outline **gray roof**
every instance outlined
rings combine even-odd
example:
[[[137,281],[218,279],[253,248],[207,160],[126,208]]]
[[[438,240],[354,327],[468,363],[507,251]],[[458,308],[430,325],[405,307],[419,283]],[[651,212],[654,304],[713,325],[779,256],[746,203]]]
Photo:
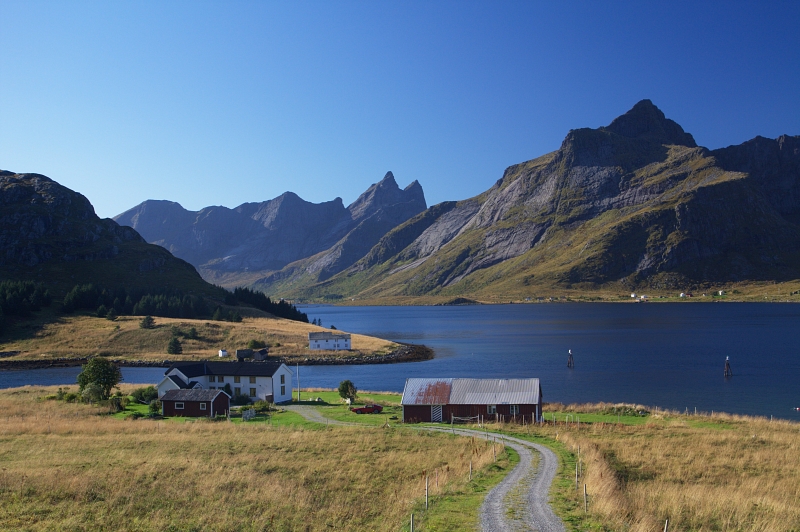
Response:
[[[541,390],[538,378],[520,379],[467,379],[457,378],[453,379],[411,378],[406,380],[401,404],[406,405],[451,404],[539,404],[541,400]]]
[[[319,332],[312,332],[308,334],[308,340],[325,340],[338,339],[343,340],[350,339],[352,335],[345,333]]]
[[[541,398],[539,379],[534,377],[529,379],[454,379],[450,400],[450,404],[538,404]]]
[[[170,390],[165,393],[161,399],[163,401],[212,401],[220,394],[227,396],[223,391],[219,390],[193,389],[180,389],[178,390]]]
[[[166,370],[165,375],[174,369],[180,370],[186,377],[191,378],[206,375],[239,376],[267,376],[272,377],[283,363],[275,361],[259,362],[211,362],[206,361],[202,362],[190,362],[174,363],[171,367]]]

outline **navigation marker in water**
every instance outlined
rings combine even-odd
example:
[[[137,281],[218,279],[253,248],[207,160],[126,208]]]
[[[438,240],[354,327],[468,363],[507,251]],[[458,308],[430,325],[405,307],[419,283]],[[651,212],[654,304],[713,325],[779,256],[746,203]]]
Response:
[[[724,377],[732,377],[732,370],[730,366],[729,360],[729,356],[726,356],[726,359],[724,373]]]
[[[571,349],[567,351],[569,352],[567,367],[570,368],[574,368],[574,361]]]

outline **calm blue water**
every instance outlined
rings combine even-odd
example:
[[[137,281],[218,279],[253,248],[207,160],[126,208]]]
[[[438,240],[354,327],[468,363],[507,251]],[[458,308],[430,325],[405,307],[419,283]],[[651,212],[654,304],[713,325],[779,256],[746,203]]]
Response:
[[[545,400],[565,402],[631,402],[683,410],[720,411],[800,419],[794,408],[800,406],[800,304],[602,304],[544,304],[450,307],[347,307],[311,306],[303,309],[311,319],[320,318],[325,326],[405,342],[426,344],[437,352],[434,361],[384,365],[300,367],[301,387],[336,387],[341,380],[350,379],[361,389],[401,391],[407,377],[540,377]],[[0,372],[0,388],[25,384],[51,384],[73,383],[80,368]],[[163,375],[163,369],[123,368],[126,382],[157,382]],[[724,357],[730,356],[735,377],[723,379]],[[573,350],[576,366],[572,371],[566,367],[568,348]]]

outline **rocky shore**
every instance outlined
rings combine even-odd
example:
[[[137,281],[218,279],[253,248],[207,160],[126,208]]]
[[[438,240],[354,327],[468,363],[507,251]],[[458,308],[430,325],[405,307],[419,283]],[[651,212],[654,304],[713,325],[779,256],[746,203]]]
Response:
[[[267,360],[277,360],[290,365],[336,365],[379,364],[422,361],[434,358],[433,350],[423,345],[407,344],[402,344],[396,350],[384,355],[323,356],[291,355],[271,357]],[[87,362],[88,358],[74,358],[61,357],[52,359],[32,360],[6,360],[0,359],[0,370],[23,370],[81,366]],[[204,359],[188,358],[172,360],[111,360],[121,367],[168,367],[176,362],[199,361]]]

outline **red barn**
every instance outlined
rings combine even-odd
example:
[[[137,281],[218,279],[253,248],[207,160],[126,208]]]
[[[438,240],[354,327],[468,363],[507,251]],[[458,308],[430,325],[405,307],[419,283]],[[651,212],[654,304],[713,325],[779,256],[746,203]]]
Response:
[[[406,382],[401,402],[404,422],[449,422],[454,418],[480,418],[488,420],[537,422],[541,418],[542,396],[539,379],[497,379],[409,378]]]
[[[189,389],[174,389],[166,392],[161,398],[162,406],[162,415],[167,416],[200,417],[213,417],[217,415],[227,415],[230,407],[230,397],[221,390]]]

